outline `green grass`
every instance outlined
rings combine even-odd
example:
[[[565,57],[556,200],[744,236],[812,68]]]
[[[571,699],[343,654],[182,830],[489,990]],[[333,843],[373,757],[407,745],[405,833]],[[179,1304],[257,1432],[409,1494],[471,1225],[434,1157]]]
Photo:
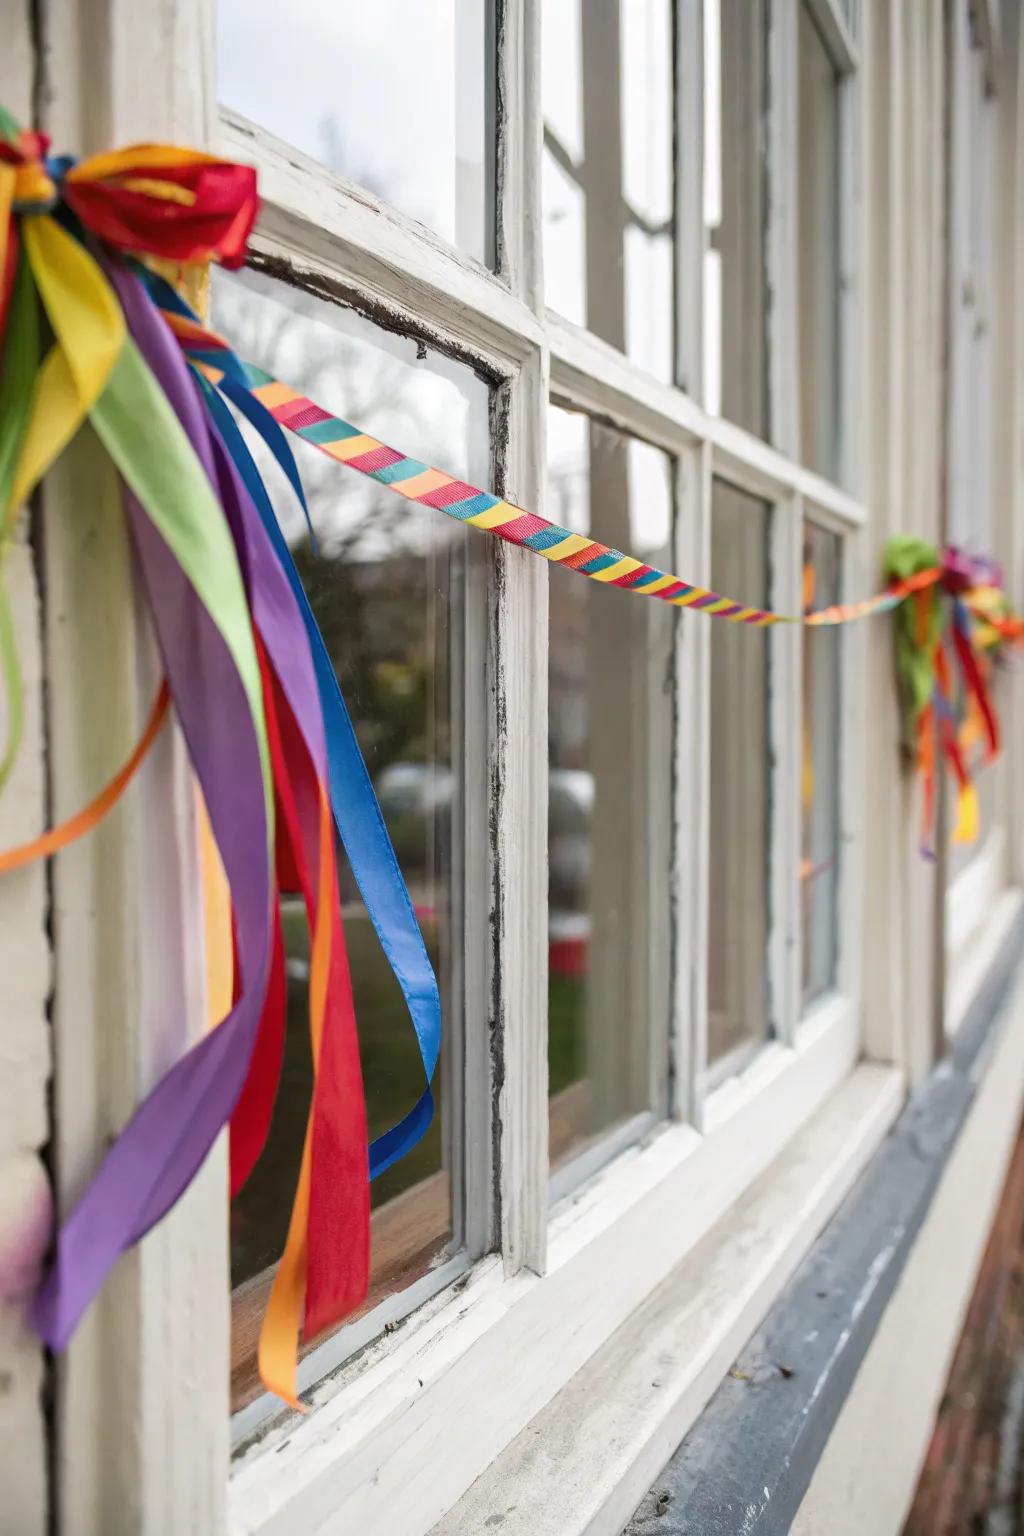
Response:
[[[278,1259],[283,1246],[298,1174],[312,1086],[307,985],[303,981],[288,979],[286,1034],[280,1086],[267,1146],[253,1174],[232,1206],[232,1282],[237,1285]],[[346,917],[345,932],[357,1019],[370,1140],[390,1128],[411,1108],[423,1089],[423,1072],[417,1041],[398,985],[364,911]],[[549,986],[549,1057],[550,1091],[553,1095],[581,1077],[584,1071],[583,1033],[585,978],[552,974]],[[431,1127],[417,1146],[371,1185],[372,1204],[378,1206],[442,1168],[442,1069],[434,1077],[436,1112]],[[308,936],[304,910],[298,901],[285,901],[281,916],[287,956],[308,960]],[[423,922],[424,937],[435,971],[438,965],[436,923]]]
[[[277,1259],[283,1246],[299,1169],[312,1086],[307,983],[288,978],[286,1032],[280,1086],[267,1145],[258,1165],[232,1207],[232,1282],[237,1285]],[[400,990],[367,916],[361,912],[346,918],[345,933],[354,994],[370,1140],[390,1128],[413,1106],[423,1090],[424,1076],[416,1037]],[[434,1077],[436,1114],[427,1134],[407,1156],[372,1183],[371,1202],[378,1206],[442,1167],[441,1067]],[[286,952],[291,959],[308,958],[308,938],[305,916],[300,903],[286,902],[281,910]],[[423,923],[424,936],[433,965],[437,967],[436,924]]]
[[[584,1032],[585,976],[551,974],[549,978],[549,1092],[552,1096],[584,1076]]]

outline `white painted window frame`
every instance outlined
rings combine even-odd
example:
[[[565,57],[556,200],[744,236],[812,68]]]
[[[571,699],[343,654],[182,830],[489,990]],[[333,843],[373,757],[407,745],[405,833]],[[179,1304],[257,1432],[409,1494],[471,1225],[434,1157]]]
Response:
[[[501,1261],[483,1260],[456,1296],[429,1301],[396,1338],[384,1338],[313,1393],[319,1408],[308,1419],[284,1424],[244,1451],[235,1467],[232,1501],[246,1528],[273,1530],[276,1518],[313,1522],[324,1489],[353,1518],[365,1506],[359,1471],[370,1453],[396,1496],[399,1478],[386,1424],[434,1393],[443,1402],[463,1372],[473,1372],[516,1339],[518,1390],[507,1391],[499,1435],[514,1433],[663,1276],[852,1067],[858,1053],[856,877],[860,791],[851,768],[842,782],[841,940],[837,990],[799,1019],[799,829],[800,633],[782,628],[772,632],[780,704],[773,712],[774,796],[772,973],[778,1005],[777,1036],[744,1071],[709,1094],[704,1087],[708,668],[712,625],[686,614],[677,628],[678,740],[675,880],[678,951],[673,1015],[674,1085],[671,1121],[547,1212],[546,1100],[546,904],[546,700],[543,686],[548,568],[528,554],[498,546],[490,556],[502,579],[492,585],[489,662],[491,751],[518,771],[496,772],[499,842],[488,850],[502,911],[483,995],[495,995],[504,1060],[494,1143],[500,1194],[494,1239]],[[777,606],[799,608],[800,533],[804,513],[844,536],[843,577],[849,593],[859,590],[858,534],[866,515],[857,498],[701,406],[695,354],[689,356],[690,393],[656,381],[603,342],[542,307],[538,15],[535,0],[507,0],[502,29],[498,244],[500,272],[496,275],[231,112],[220,113],[220,148],[259,165],[264,211],[254,249],[372,309],[383,308],[435,342],[481,363],[508,394],[510,431],[504,491],[543,512],[545,402],[586,411],[665,450],[678,461],[676,567],[697,581],[707,580],[711,480],[716,474],[772,502]],[[470,1456],[447,1455],[429,1496],[438,1513],[497,1448],[482,1430]],[[780,286],[793,293],[795,177],[789,177],[773,227],[772,259]],[[795,78],[796,0],[779,0],[773,10],[774,67]],[[776,391],[793,400],[795,339],[784,302],[777,310],[772,355],[784,360]],[[702,306],[700,270],[691,235],[679,292],[695,348]],[[621,1245],[631,1227],[629,1271],[598,1300],[593,1293],[604,1244]],[[404,1362],[443,1338],[448,1363],[432,1389],[410,1383]],[[703,18],[700,0],[679,0],[679,63],[699,52]],[[681,82],[682,131],[701,136],[701,81],[690,65]],[[680,176],[679,229],[700,228],[700,179]],[[794,152],[795,122],[779,113],[772,126],[775,173]],[[857,58],[839,7],[825,5],[842,65],[852,73]],[[845,109],[844,228],[852,210],[852,117]],[[337,1453],[309,1479],[307,1451],[327,1433]],[[342,1342],[309,1358],[310,1380],[341,1359]],[[582,1314],[588,1318],[569,1349],[553,1349],[552,1338]],[[545,1318],[542,1348],[528,1345],[529,1319],[539,1307]],[[257,1426],[267,1404],[256,1404],[235,1427],[243,1436]],[[855,638],[844,636],[844,676],[853,686]],[[689,1206],[695,1221],[663,1224],[664,1212]],[[844,732],[857,714],[851,701],[843,711]]]
[[[997,290],[995,192],[999,166],[999,124],[994,102],[999,90],[1000,38],[998,7],[989,0],[959,0],[952,8],[949,46],[951,62],[950,138],[949,299],[950,370],[947,434],[947,536],[953,542],[985,543],[984,553],[1001,555],[1012,534],[996,495],[995,464],[976,454],[971,440],[963,441],[963,422],[970,420],[965,397],[977,392],[977,380],[969,374],[973,306],[965,315],[964,287],[978,285],[971,263],[973,154],[979,111],[989,111],[987,152],[992,156],[988,270],[985,297],[989,313],[982,317],[989,330],[987,398],[994,460],[998,409],[995,340]],[[1005,758],[981,770],[990,780],[990,802],[995,812],[967,863],[946,881],[944,920],[946,978],[945,1033],[955,1034],[979,975],[979,961],[1003,932],[1008,905],[1003,899],[1010,878],[1011,852],[1009,845],[1010,787]],[[973,540],[957,515],[975,506],[980,476],[987,526]]]
[[[480,1141],[467,1242],[488,1255],[393,1330],[399,1312],[374,1314],[382,1334],[345,1362],[343,1337],[310,1357],[313,1411],[279,1422],[241,1451],[226,1485],[228,1347],[224,1157],[220,1148],[177,1213],[126,1262],[132,1285],[102,1302],[62,1371],[57,1482],[65,1511],[99,1509],[109,1488],[132,1487],[140,1528],[178,1529],[427,1531],[488,1463],[725,1213],[852,1070],[860,1051],[858,861],[863,813],[851,736],[860,714],[856,632],[844,633],[841,934],[837,990],[799,1018],[799,630],[774,630],[781,698],[772,720],[777,799],[771,963],[781,999],[777,1035],[743,1071],[707,1094],[703,1068],[707,869],[709,620],[682,613],[677,629],[677,743],[673,894],[677,928],[672,1038],[673,1086],[670,1119],[549,1210],[547,1150],[546,702],[547,565],[527,552],[487,542],[487,721],[493,815],[479,829],[481,946],[467,957],[467,989],[486,1003],[490,1037],[500,1043],[502,1068],[491,1132]],[[214,140],[225,154],[258,163],[264,211],[254,247],[371,311],[383,308],[444,348],[479,361],[498,382],[508,421],[501,490],[543,513],[547,400],[587,411],[666,450],[678,460],[675,568],[697,582],[708,578],[711,478],[717,474],[773,503],[778,606],[798,608],[800,532],[805,513],[843,535],[846,595],[864,590],[863,504],[785,453],[797,414],[776,411],[781,447],[768,445],[703,408],[700,373],[703,290],[701,179],[688,155],[678,177],[678,299],[688,392],[658,382],[599,340],[544,309],[541,272],[539,0],[503,0],[501,14],[498,275],[233,114],[213,112],[213,0],[110,0],[92,31],[55,5],[46,8],[54,79],[86,80],[90,61],[103,60],[109,76],[109,122],[91,123],[73,89],[58,94],[52,120],[59,143],[160,135]],[[778,400],[792,399],[795,177],[785,175],[796,126],[779,92],[770,127],[776,200],[770,253],[778,295],[772,340]],[[166,911],[194,912],[190,812],[175,743],[155,765],[154,797],[176,795],[180,813],[168,829],[179,872],[160,896]],[[702,0],[677,0],[680,132],[701,140]],[[58,1156],[80,1169],[111,1122],[88,1101],[85,1112],[59,1100]],[[849,261],[856,191],[856,75],[844,90],[844,263]],[[78,1016],[57,1021],[59,1081],[77,1061],[84,1082],[97,1078],[99,1001],[92,1036],[68,1055]],[[83,444],[74,483],[56,476],[48,495],[70,507],[87,473],[100,509],[116,505],[108,478]],[[794,82],[797,0],[774,0],[773,69]],[[94,1436],[109,1372],[116,1372],[124,1434],[108,1479],[106,1440]],[[110,635],[113,654],[127,654],[146,691],[145,628],[128,612]],[[60,640],[57,616],[48,655],[97,694],[110,688]],[[490,1104],[494,1061],[479,1039],[468,1041],[467,1075]],[[50,580],[70,582],[79,553],[67,531],[47,554]],[[129,923],[125,938],[146,988],[157,974],[143,936]],[[68,742],[81,721],[60,723],[70,692],[59,686],[53,707],[52,738]],[[851,337],[857,282],[844,265],[844,334]],[[89,762],[58,795],[55,811],[81,800]],[[201,995],[182,1004],[187,1028],[177,1048],[202,1027]],[[130,1105],[159,1063],[143,1061],[121,1096]],[[110,834],[123,854],[141,837],[136,822]],[[199,972],[186,923],[180,975]],[[857,485],[857,454],[844,439],[844,482]],[[114,578],[122,612],[129,575],[123,562]],[[128,1295],[137,1328],[114,1315]],[[83,907],[89,882],[68,885]]]

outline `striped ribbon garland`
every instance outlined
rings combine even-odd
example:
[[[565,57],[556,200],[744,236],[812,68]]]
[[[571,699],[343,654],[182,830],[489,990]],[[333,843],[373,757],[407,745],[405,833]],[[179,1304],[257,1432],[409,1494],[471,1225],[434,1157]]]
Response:
[[[494,534],[555,564],[601,583],[760,629],[781,623],[814,626],[834,626],[892,610],[910,594],[939,582],[940,567],[923,571],[868,598],[802,615],[785,614],[741,603],[564,527],[404,454],[360,428],[331,413],[264,370],[245,363],[250,391],[276,422],[335,461],[361,473],[412,502],[441,511],[459,521]],[[216,334],[165,309],[164,314],[190,359],[212,384],[219,385],[225,376],[218,360],[228,348]]]

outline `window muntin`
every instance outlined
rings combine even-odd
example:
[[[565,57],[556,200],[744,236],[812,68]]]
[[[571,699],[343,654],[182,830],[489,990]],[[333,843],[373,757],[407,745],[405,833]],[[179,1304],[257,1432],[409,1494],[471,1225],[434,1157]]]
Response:
[[[553,571],[549,587],[548,1028],[549,1080],[549,1159],[553,1170],[632,1117],[666,1110],[669,925],[673,611],[655,600],[616,603],[617,594],[567,572]],[[667,560],[673,517],[672,461],[657,449],[553,406],[548,413],[548,511],[563,527],[662,565]]]
[[[712,204],[708,256],[710,352],[712,363],[706,399],[710,409],[765,439],[769,434],[766,238],[767,218],[767,0],[720,0],[721,54],[720,108],[721,114],[720,170],[721,198]]]
[[[697,580],[711,581],[706,558],[711,521],[709,468],[722,479],[746,486],[770,530],[774,597],[792,612],[799,606],[800,514],[806,478],[797,462],[771,451],[721,422],[708,422],[680,393],[652,388],[642,360],[627,344],[624,358],[611,358],[606,347],[560,323],[557,315],[545,315],[536,297],[545,285],[548,303],[558,312],[568,310],[551,295],[551,262],[545,263],[541,247],[545,236],[541,196],[533,200],[534,171],[530,161],[528,122],[521,117],[523,99],[515,94],[522,89],[534,112],[539,106],[537,85],[520,80],[517,63],[499,65],[507,116],[501,141],[503,181],[507,195],[504,218],[514,211],[516,219],[503,225],[506,242],[514,241],[514,259],[506,262],[511,296],[496,296],[480,274],[467,274],[454,257],[425,246],[421,232],[397,219],[389,227],[390,248],[387,265],[375,267],[369,279],[362,263],[367,243],[353,243],[354,262],[350,269],[344,219],[349,211],[363,219],[364,209],[350,205],[345,188],[337,189],[333,204],[324,199],[315,168],[298,166],[286,185],[278,178],[286,203],[277,205],[275,221],[266,225],[261,246],[271,258],[290,260],[288,220],[296,218],[295,251],[303,268],[311,263],[315,277],[346,292],[365,293],[368,304],[383,302],[421,322],[425,333],[442,337],[454,349],[480,358],[509,384],[499,395],[498,424],[510,423],[507,452],[500,457],[510,493],[528,506],[537,506],[542,493],[538,446],[547,399],[547,362],[550,355],[550,384],[558,399],[659,443],[668,454],[680,454],[679,505],[676,534],[680,545],[670,566]],[[762,962],[766,997],[762,1032],[742,1042],[732,1057],[720,1057],[711,1074],[702,1076],[703,1045],[697,1044],[707,1000],[707,985],[686,989],[696,974],[704,982],[708,945],[706,860],[715,853],[707,832],[708,806],[701,775],[707,773],[707,733],[699,718],[702,692],[709,693],[714,652],[730,632],[728,625],[683,614],[677,628],[677,643],[676,666],[683,688],[673,776],[678,776],[694,742],[694,762],[681,774],[685,790],[673,834],[674,850],[671,937],[687,961],[674,969],[672,1014],[671,1113],[701,1124],[707,1093],[728,1070],[741,1072],[772,1024],[784,1042],[797,1044],[792,1062],[800,1062],[806,1036],[795,1029],[800,1008],[799,981],[787,973],[783,951],[795,956],[794,929],[799,922],[798,845],[796,752],[799,700],[795,669],[772,670],[773,694],[767,725],[766,774],[773,780],[766,794],[771,811],[765,833],[769,853],[771,902],[764,896],[769,957]],[[543,1237],[537,1246],[535,1218],[521,1214],[533,1199],[547,1165],[531,1155],[523,1127],[532,1113],[529,1085],[523,1091],[524,1064],[538,1058],[522,1049],[521,1038],[536,1043],[542,1052],[545,1039],[531,1006],[502,1020],[500,1006],[491,1016],[483,1051],[490,1054],[486,1069],[474,1081],[465,1108],[490,1090],[492,1106],[507,1096],[512,1108],[507,1118],[498,1113],[492,1146],[511,1161],[498,1180],[495,1169],[487,1169],[485,1198],[493,1194],[496,1217],[473,1253],[484,1250],[495,1232],[509,1273],[527,1266],[543,1272]],[[530,559],[517,553],[494,559],[494,543],[486,542],[496,569],[488,600],[495,654],[488,653],[486,668],[487,686],[494,690],[494,711],[489,723],[497,738],[516,738],[529,719],[534,741],[542,737],[546,723],[520,682],[507,686],[521,656],[524,662],[530,657],[528,636],[539,620],[540,591],[560,578],[553,572],[536,579],[536,563],[523,579]],[[508,973],[531,963],[543,965],[548,937],[543,923],[543,943],[535,944],[536,930],[523,921],[515,893],[520,882],[537,893],[530,874],[543,866],[543,847],[538,851],[537,838],[547,836],[547,828],[526,817],[509,841],[491,837],[488,891],[495,897],[489,941],[482,942],[478,924],[476,951],[466,953],[466,966],[478,965],[479,951],[491,943],[495,970],[487,973],[486,986],[498,997]],[[789,398],[797,383],[795,305],[797,274],[795,230],[787,229],[781,243],[787,276],[772,292],[769,319],[773,363],[778,354],[786,359],[788,378],[769,378],[772,422],[782,397],[786,421],[798,418],[798,398]],[[773,7],[769,49],[773,70],[779,65],[777,32],[794,45],[782,65],[795,118],[797,69],[795,0],[783,0]],[[814,485],[814,503],[838,527],[854,527],[864,516],[849,497],[825,484]],[[783,157],[793,160],[782,181],[790,186],[796,173],[797,148],[772,128],[767,148],[769,178],[779,175]],[[686,313],[699,315],[706,294],[692,247],[674,257],[687,271],[676,274],[694,291]],[[786,223],[796,210],[792,198],[780,218],[778,206],[768,198],[766,247],[771,253],[771,285],[780,281],[779,251],[772,244],[776,222]],[[829,1022],[827,1037],[838,1054],[854,1023],[851,1000],[837,997],[836,1026]],[[685,54],[687,40],[695,44],[685,56],[700,60],[699,31],[693,32],[694,13],[681,7],[678,23],[686,32],[678,44]],[[748,634],[764,655],[766,670],[774,667],[777,631],[768,637],[756,632]],[[239,152],[253,153],[245,128],[226,121],[228,140]],[[733,1088],[732,1084],[713,1093],[705,1125],[715,1123]],[[317,223],[323,209],[329,227],[313,250],[302,224]],[[491,798],[482,812],[494,827],[500,821],[493,799],[502,777],[492,769]],[[779,825],[788,818],[792,821],[792,849],[777,874],[779,847],[790,834]],[[590,1159],[591,1149],[555,1174],[553,1194],[565,1176]],[[466,1045],[483,1033],[486,1003],[467,1030]],[[690,865],[698,867],[701,897],[684,890]],[[781,771],[777,748],[792,735],[791,764]],[[492,744],[496,762],[520,770],[521,762]],[[341,1338],[325,1346],[323,1354],[338,1344],[330,1360],[336,1365],[350,1346]],[[788,452],[798,448],[797,429],[780,444]],[[598,1140],[613,1149],[621,1144],[614,1131]],[[843,177],[848,175],[849,142],[843,142]],[[511,922],[501,912],[502,900],[516,908]],[[576,221],[581,253],[585,234],[583,218]],[[577,313],[596,330],[595,320],[581,308]],[[369,1330],[377,1317],[391,1315],[387,1309],[365,1320]],[[847,59],[841,68],[848,75],[857,62]],[[333,256],[330,249],[332,233],[341,243]],[[773,814],[781,798],[786,801],[781,817]],[[760,1081],[756,1066],[748,1078],[752,1085]],[[547,5],[536,13],[540,22],[547,20]],[[718,0],[706,0],[707,10],[717,10]],[[585,274],[585,255],[580,253],[579,270]],[[767,1059],[776,1064],[780,1056],[773,1050]],[[546,264],[543,284],[534,281]],[[799,644],[796,631],[789,631],[794,647]],[[516,1078],[513,1093],[508,1092],[510,1075]],[[621,599],[618,605],[639,603],[637,599]],[[783,336],[784,346],[775,347],[777,333]],[[358,1334],[362,1342],[371,1337],[369,1331]],[[699,189],[695,220],[700,222]],[[516,749],[520,753],[525,739],[521,734]],[[524,1227],[533,1234],[524,1243]],[[563,576],[570,584],[579,578]],[[557,515],[556,508],[541,508]]]
[[[385,0],[362,6],[337,0],[304,0],[301,5],[283,6],[271,0],[218,0],[218,95],[223,103],[428,226],[481,261],[492,260],[493,156],[489,0],[431,0],[428,5]]]
[[[806,0],[799,5],[798,46],[797,326],[798,330],[800,456],[805,465],[832,479],[838,478],[840,354],[839,304],[840,282],[840,191],[841,183],[839,75]]]
[[[722,623],[712,638],[710,665],[709,873],[707,983],[707,1058],[709,1065],[734,1062],[769,1035],[769,974],[767,956],[769,928],[770,768],[771,651],[766,632]],[[714,589],[748,605],[766,607],[770,601],[769,573],[771,509],[767,503],[717,478],[713,484],[711,508],[711,582]]]
[[[408,507],[385,488],[337,466],[297,440],[295,445],[319,547],[313,554],[302,514],[258,438],[247,434],[266,477],[276,485],[278,509],[291,508],[285,532],[337,673],[442,992],[443,1053],[435,1080],[437,1111],[431,1128],[415,1149],[371,1184],[372,1274],[367,1309],[449,1257],[462,1239],[451,1136],[460,1053],[462,917],[463,729],[466,530],[439,512]],[[213,314],[244,356],[347,417],[478,484],[489,478],[489,389],[469,368],[380,329],[353,312],[252,274],[240,279],[216,273]],[[251,1349],[272,1267],[283,1245],[301,1154],[312,1079],[308,1040],[308,938],[300,899],[290,894],[281,898],[288,990],[285,1054],[278,1100],[267,1148],[232,1208],[232,1281],[236,1285],[234,1391],[236,1408],[258,1389]],[[352,982],[371,1140],[395,1124],[423,1092],[423,1069],[408,1013],[344,858],[339,870],[345,938]]]
[[[840,763],[841,633],[834,627],[806,628],[802,633],[802,713],[800,783],[801,821],[801,993],[804,1008],[831,989],[835,981],[838,946]],[[841,539],[835,534],[808,521],[804,526],[803,595],[806,611],[830,606],[841,601]]]
[[[993,429],[995,238],[997,100],[990,91],[990,61],[972,22],[970,6],[957,4],[952,17],[954,84],[950,240],[952,244],[950,396],[949,409],[950,453],[947,540],[974,553],[993,555],[1000,521],[994,499],[992,469],[995,442]],[[979,834],[973,843],[951,842],[956,816],[955,796],[947,796],[947,874],[951,883],[971,866],[1000,826],[1002,764],[985,765],[979,718],[972,707],[966,717],[966,748],[978,794]]]
[[[672,377],[674,346],[673,24],[670,0],[619,0],[613,5],[593,6],[585,0],[547,0],[542,9],[544,144],[542,175],[545,299],[549,306],[619,349],[640,367],[667,381]]]

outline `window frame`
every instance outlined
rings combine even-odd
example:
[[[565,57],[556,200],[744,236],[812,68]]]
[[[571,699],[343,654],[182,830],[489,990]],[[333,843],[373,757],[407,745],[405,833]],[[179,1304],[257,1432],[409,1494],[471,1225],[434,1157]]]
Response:
[[[847,554],[866,518],[857,498],[726,420],[709,415],[694,394],[656,380],[598,338],[541,306],[538,275],[541,263],[540,176],[542,133],[539,86],[539,14],[530,0],[503,5],[499,70],[498,272],[491,271],[228,110],[220,113],[220,148],[227,154],[259,163],[264,211],[253,249],[268,264],[290,263],[295,274],[468,358],[497,378],[508,434],[501,490],[543,513],[545,404],[581,410],[667,451],[677,463],[675,558],[692,579],[707,580],[710,480],[718,475],[772,503],[773,605],[799,610],[799,552],[804,509],[844,537],[843,582],[851,587],[858,562]],[[566,1211],[556,1203],[548,1226],[546,1131],[546,924],[545,854],[546,796],[546,690],[521,681],[544,670],[548,568],[524,552],[492,548],[488,648],[491,785],[498,785],[498,833],[487,851],[493,940],[484,995],[500,997],[490,1022],[504,1049],[493,1144],[500,1189],[494,1236],[507,1280],[525,1271],[544,1274],[546,1248],[560,1240]],[[773,796],[782,810],[773,819],[771,968],[779,1005],[778,1037],[712,1095],[704,1092],[708,653],[711,626],[693,616],[677,626],[677,804],[699,808],[674,818],[673,896],[678,921],[672,1026],[673,1090],[669,1122],[631,1157],[639,1192],[667,1152],[658,1143],[680,1140],[673,1172],[686,1187],[690,1131],[708,1136],[731,1125],[733,1114],[807,1059],[809,1072],[831,1088],[848,1069],[856,1051],[856,967],[849,858],[840,884],[841,934],[838,988],[801,1020],[799,1005],[798,861],[799,631],[780,626],[768,634],[783,706],[772,711]],[[794,258],[793,188],[778,187],[794,157],[795,125],[782,92],[769,125],[774,186],[787,217],[773,217],[770,256],[776,274]],[[775,0],[770,41],[773,78],[794,78],[797,0]],[[699,0],[680,0],[676,13],[678,57],[699,55],[704,20]],[[618,1157],[572,1198],[572,1206],[612,1203],[610,1188],[624,1178],[622,1147]],[[791,314],[785,336],[777,313],[772,353],[789,361],[773,382],[781,400],[796,388]],[[844,850],[855,841],[857,792],[851,771],[841,789]],[[680,121],[700,122],[700,83],[689,71],[678,96]],[[838,7],[825,4],[836,45],[849,72],[857,58]],[[702,188],[693,176],[678,179],[679,228],[691,226],[692,203]],[[844,191],[852,181],[851,76],[844,100]],[[701,278],[689,262],[679,304],[692,316],[699,308]],[[339,1361],[329,1340],[310,1359]],[[820,1101],[821,1088],[795,1111],[801,1117]],[[259,1415],[243,1413],[242,1435],[251,1434]],[[662,1271],[653,1260],[648,1288]],[[509,805],[510,781],[521,791]]]
[[[227,1432],[222,1395],[198,1415],[193,1397],[169,1406],[164,1422],[187,1429],[192,1449],[219,1422],[204,1451],[204,1486],[188,1508],[208,1510],[210,1528],[315,1528],[328,1509],[361,1530],[385,1507],[394,1529],[427,1530],[496,1454],[706,1234],[852,1070],[859,1053],[859,856],[863,810],[851,730],[858,717],[856,634],[844,633],[842,828],[844,847],[837,990],[799,1017],[799,952],[783,926],[773,936],[773,962],[786,985],[785,1028],[739,1073],[706,1096],[701,1088],[706,928],[709,662],[713,625],[692,614],[677,625],[672,903],[676,917],[670,1119],[550,1209],[547,1158],[546,688],[547,587],[550,569],[530,554],[487,539],[480,565],[486,576],[486,732],[490,808],[478,807],[474,835],[478,943],[467,946],[467,987],[488,1027],[467,1035],[466,1077],[488,1112],[468,1131],[478,1194],[467,1201],[468,1249],[486,1254],[393,1332],[398,1315],[373,1314],[380,1336],[344,1363],[339,1353],[354,1341],[335,1335],[333,1357],[310,1355],[324,1373],[307,1416],[270,1427],[249,1416],[226,1494],[216,1470]],[[867,512],[856,496],[703,407],[701,375],[703,232],[699,155],[677,168],[677,307],[682,387],[657,382],[611,348],[543,307],[541,270],[539,0],[499,0],[497,272],[490,272],[433,234],[231,113],[214,114],[213,0],[112,0],[109,27],[90,44],[114,58],[153,58],[160,37],[159,79],[193,78],[160,131],[211,139],[224,154],[259,165],[263,213],[253,250],[264,263],[289,262],[301,280],[475,362],[495,379],[496,489],[543,513],[547,401],[587,412],[670,453],[677,464],[674,566],[693,580],[707,580],[711,481],[717,475],[772,502],[779,606],[798,612],[800,536],[805,509],[844,537],[843,595],[865,591],[861,536]],[[193,1306],[204,1380],[228,1380],[225,1314],[210,1304],[211,1278],[225,1252],[222,1148],[173,1220],[187,1242],[187,1295]],[[798,924],[800,631],[771,630],[788,703],[772,715],[778,784],[790,778],[772,866],[790,928]],[[676,0],[678,130],[702,142],[702,1]],[[769,138],[780,191],[771,242],[780,296],[776,324],[792,290],[792,188],[781,171],[794,140],[776,92]],[[843,91],[843,273],[851,273],[857,190],[857,76]],[[796,0],[773,0],[772,78],[793,80]],[[116,76],[118,140],[156,128],[145,92]],[[853,412],[855,283],[843,283],[844,421]],[[457,1436],[446,1432],[497,1378],[507,1384],[500,1403]],[[95,1410],[95,1392],[60,1410],[67,1442]],[[855,485],[857,421],[843,459]],[[424,1449],[444,1443],[424,1486]],[[172,1306],[165,1278],[147,1308]],[[84,46],[67,22],[67,53]],[[168,1261],[160,1238],[150,1273]],[[778,354],[794,358],[791,334]]]
[[[948,223],[948,325],[949,343],[945,438],[945,540],[965,544],[975,552],[1002,555],[1010,535],[998,490],[997,408],[999,340],[993,314],[1000,278],[997,266],[999,239],[996,191],[1000,157],[999,80],[999,26],[992,0],[958,0],[950,9]],[[955,1035],[980,972],[1004,928],[1008,909],[1005,900],[1011,865],[1009,782],[1004,756],[980,769],[991,797],[993,820],[959,868],[954,870],[948,835],[941,838],[940,855],[944,887],[945,1035]],[[976,151],[980,148],[988,160],[987,230],[983,232],[988,269],[982,286],[974,269],[974,246],[978,233],[972,210],[977,178]],[[978,454],[966,402],[980,398],[988,413],[989,454]],[[984,363],[987,379],[979,380],[975,327],[979,296],[986,328]],[[967,512],[976,512],[979,466],[983,477],[985,525],[978,540]],[[939,827],[951,825],[948,789],[944,785],[939,807]]]

